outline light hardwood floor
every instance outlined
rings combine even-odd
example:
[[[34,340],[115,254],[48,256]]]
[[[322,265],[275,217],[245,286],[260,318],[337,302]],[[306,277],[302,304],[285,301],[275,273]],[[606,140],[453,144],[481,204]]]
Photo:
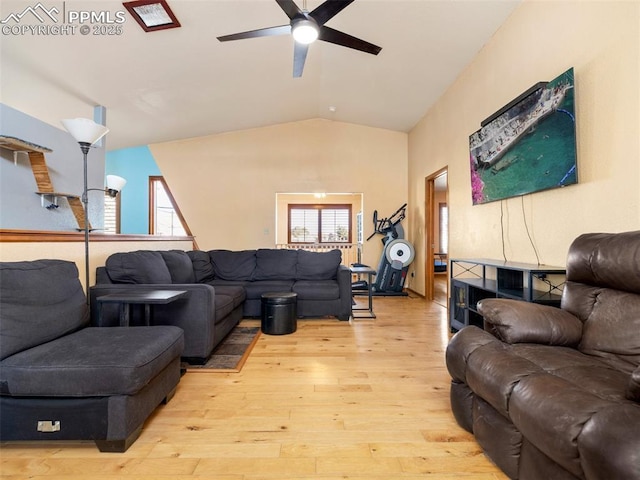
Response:
[[[448,293],[447,290],[447,279],[448,281],[447,273],[438,273],[434,275],[434,302],[446,308],[447,306]]]
[[[172,402],[159,408],[146,424],[141,436],[125,454],[100,453],[92,442],[58,443],[15,443],[1,445],[0,478],[57,479],[142,480],[195,479],[236,480],[361,479],[441,479],[494,480],[507,478],[484,456],[472,436],[456,425],[449,408],[449,377],[443,359],[448,336],[446,309],[436,303],[410,297],[376,297],[373,304],[378,319],[343,322],[332,319],[299,320],[296,333],[283,336],[261,336],[241,373],[187,373],[181,381]],[[243,320],[244,325],[259,324],[257,320]]]

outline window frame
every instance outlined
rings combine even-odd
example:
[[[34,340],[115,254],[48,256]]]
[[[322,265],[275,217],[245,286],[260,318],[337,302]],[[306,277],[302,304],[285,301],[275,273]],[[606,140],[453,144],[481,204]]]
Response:
[[[287,204],[287,240],[289,244],[309,245],[310,244],[351,244],[353,235],[352,206],[351,204],[312,203],[314,204]],[[317,226],[318,228],[318,242],[307,242],[293,241],[291,233],[291,220],[292,210],[297,210],[317,210],[318,214]],[[348,233],[346,241],[322,241],[322,210],[347,210],[348,214]]]
[[[148,227],[149,235],[157,235],[155,232],[156,214],[155,216],[156,208],[155,183],[160,183],[163,187],[172,206],[187,236],[193,236],[178,206],[176,201],[163,176],[149,176],[149,222]]]

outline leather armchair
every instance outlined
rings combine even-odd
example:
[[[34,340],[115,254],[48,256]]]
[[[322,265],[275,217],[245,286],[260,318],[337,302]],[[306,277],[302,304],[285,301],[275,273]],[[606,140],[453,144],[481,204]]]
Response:
[[[570,247],[567,263],[567,279],[560,308],[506,299],[484,299],[477,306],[484,319],[484,330],[470,325],[452,337],[446,353],[447,366],[452,377],[451,404],[455,418],[462,427],[473,433],[486,454],[511,478],[521,480],[640,479],[640,231],[615,234],[586,234],[577,238]]]

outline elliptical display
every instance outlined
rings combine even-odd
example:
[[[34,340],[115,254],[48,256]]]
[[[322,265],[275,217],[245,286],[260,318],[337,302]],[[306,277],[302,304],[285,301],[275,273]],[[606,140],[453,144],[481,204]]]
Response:
[[[409,266],[415,257],[415,251],[412,245],[404,239],[404,230],[400,222],[405,218],[407,205],[406,203],[389,217],[378,219],[377,209],[373,214],[374,232],[368,237],[367,242],[377,234],[383,235],[382,242],[384,247],[379,261],[375,281],[372,286],[373,295],[408,295],[403,290]],[[368,286],[366,281],[357,281],[352,284],[352,290],[367,290]],[[353,266],[367,266],[362,264],[353,264]]]

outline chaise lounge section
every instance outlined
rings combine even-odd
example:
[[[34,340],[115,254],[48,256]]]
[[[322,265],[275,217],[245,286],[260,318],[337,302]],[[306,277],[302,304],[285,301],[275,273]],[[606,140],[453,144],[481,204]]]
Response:
[[[146,420],[159,404],[171,399],[180,379],[180,357],[183,347],[183,332],[178,328],[169,326],[100,328],[90,327],[86,300],[75,263],[61,260],[40,260],[28,262],[0,262],[0,437],[1,441],[48,440],[93,440],[101,451],[124,452],[136,440]]]

